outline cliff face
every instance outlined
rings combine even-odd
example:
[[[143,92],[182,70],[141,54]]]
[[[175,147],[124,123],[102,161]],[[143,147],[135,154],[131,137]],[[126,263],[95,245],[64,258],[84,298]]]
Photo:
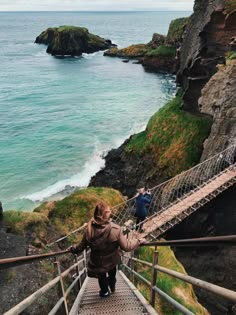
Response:
[[[227,65],[220,67],[219,71],[215,74],[205,86],[202,91],[202,95],[199,101],[199,106],[202,112],[211,115],[213,118],[213,123],[211,132],[204,144],[204,149],[202,157],[202,161],[221,151],[231,144],[235,143],[236,139],[236,60],[227,61]]]
[[[194,112],[198,111],[198,99],[200,96],[201,90],[206,83],[217,70],[216,64],[220,63],[224,63],[224,59],[225,53],[231,49],[230,43],[233,36],[235,36],[236,28],[234,6],[233,4],[226,12],[225,7],[225,1],[221,0],[209,1],[211,0],[196,0],[194,8],[194,13],[191,18],[185,33],[179,56],[180,60],[180,68],[177,77],[177,83],[184,89],[183,104],[183,109]]]

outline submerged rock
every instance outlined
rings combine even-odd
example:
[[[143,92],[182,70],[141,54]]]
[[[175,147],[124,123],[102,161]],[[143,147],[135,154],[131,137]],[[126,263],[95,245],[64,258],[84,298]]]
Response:
[[[108,49],[113,46],[111,40],[105,39],[93,34],[89,33],[87,29],[82,27],[68,26],[59,26],[61,27],[49,28],[44,31],[36,38],[35,43],[48,45],[47,52],[53,55],[58,56],[79,56],[83,53],[93,53],[100,50],[104,50]]]

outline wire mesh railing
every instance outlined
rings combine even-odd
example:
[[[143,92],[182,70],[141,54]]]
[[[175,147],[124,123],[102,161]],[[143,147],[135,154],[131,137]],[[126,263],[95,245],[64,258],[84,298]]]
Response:
[[[151,201],[148,207],[148,217],[159,214],[189,195],[194,191],[199,190],[211,181],[212,181],[220,174],[228,168],[234,168],[236,157],[236,144],[235,144],[205,161],[167,181],[156,186],[150,189],[151,195]],[[113,212],[113,221],[120,225],[122,225],[129,220],[135,220],[136,198],[134,197],[112,208]]]

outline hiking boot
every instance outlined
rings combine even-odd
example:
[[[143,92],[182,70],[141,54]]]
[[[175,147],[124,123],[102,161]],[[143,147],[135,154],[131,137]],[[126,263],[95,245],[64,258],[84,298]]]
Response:
[[[101,291],[100,290],[99,295],[100,297],[105,298],[110,296],[110,295],[109,291],[105,292],[105,293]]]
[[[114,293],[115,291],[115,284],[111,285],[109,285],[111,293]]]

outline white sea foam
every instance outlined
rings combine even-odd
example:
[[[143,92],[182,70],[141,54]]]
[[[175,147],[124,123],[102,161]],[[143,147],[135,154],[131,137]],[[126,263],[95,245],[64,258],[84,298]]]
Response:
[[[91,54],[85,53],[83,53],[82,56],[83,57],[86,59],[91,59],[95,56],[100,54],[103,52],[97,51],[99,52],[89,53]]]
[[[65,186],[80,187],[84,187],[88,186],[91,177],[103,167],[105,162],[103,158],[102,159],[102,154],[97,152],[94,152],[94,153],[91,157],[84,165],[83,169],[78,173],[74,175],[70,178],[59,181],[52,185],[38,192],[25,196],[21,197],[21,199],[28,199],[35,202],[38,201],[43,201],[49,197],[61,192],[67,187]]]

